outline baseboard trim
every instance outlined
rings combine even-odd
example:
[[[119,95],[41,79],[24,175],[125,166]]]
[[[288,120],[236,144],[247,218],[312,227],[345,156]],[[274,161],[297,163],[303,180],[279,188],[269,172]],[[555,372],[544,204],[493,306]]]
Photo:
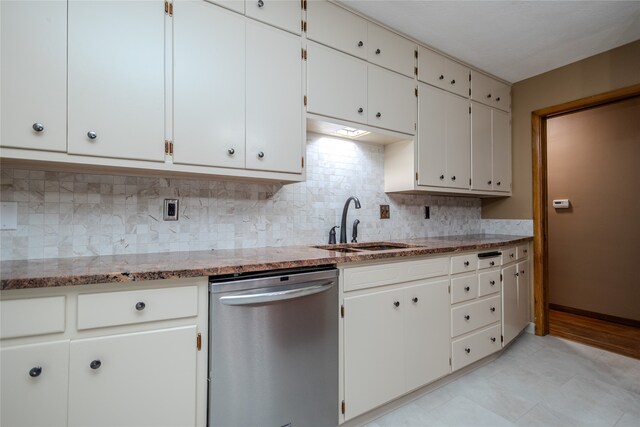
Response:
[[[640,321],[638,320],[624,318],[600,313],[590,311],[576,308],[569,307],[561,305],[549,303],[549,309],[573,314],[596,319],[624,325],[633,327],[640,328]]]

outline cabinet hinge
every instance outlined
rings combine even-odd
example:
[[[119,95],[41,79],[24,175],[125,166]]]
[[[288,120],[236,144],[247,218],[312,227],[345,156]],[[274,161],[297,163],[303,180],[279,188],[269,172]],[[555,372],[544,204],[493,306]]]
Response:
[[[415,176],[416,181],[418,181],[419,177],[418,172],[417,173],[416,171]]]
[[[171,2],[169,4],[169,16],[173,17],[173,0],[171,0]]]
[[[415,58],[418,58],[418,50],[414,50],[414,54]]]
[[[415,96],[418,97],[418,88],[415,88]]]
[[[451,287],[452,286],[448,285],[448,292],[450,295],[451,291]]]
[[[165,140],[164,147],[164,151],[165,155],[168,155],[169,153],[169,145],[168,140]]]
[[[469,88],[469,97],[471,97],[471,88]]]
[[[165,0],[165,5],[164,3],[165,10],[165,14],[169,16],[173,16],[173,1],[171,0]]]
[[[303,100],[304,106],[307,106],[307,97],[308,96],[304,95]]]
[[[472,180],[473,179],[469,178],[469,183],[470,187],[472,184]]]
[[[504,275],[500,274],[500,279],[501,283],[503,280],[503,276]]]
[[[304,157],[302,157],[301,160],[301,167],[304,168]]]
[[[501,335],[501,342],[504,342],[504,337],[505,336]]]
[[[471,82],[471,73],[469,73],[469,82]]]
[[[165,155],[173,155],[173,143],[170,139],[166,139],[168,140],[165,140]]]
[[[449,366],[453,365],[452,364],[452,361],[450,356],[449,361]]]
[[[307,0],[301,0],[302,5],[302,9],[306,11],[307,9]]]
[[[307,60],[307,50],[303,48],[301,50],[302,53],[301,54],[303,60]]]
[[[469,106],[469,114],[471,114],[471,106]]]
[[[307,30],[307,23],[305,21],[301,21],[301,30],[302,32],[306,32]]]
[[[414,123],[414,130],[418,131],[417,130],[417,123]]]
[[[414,67],[414,72],[417,77],[418,74],[418,67]]]
[[[199,334],[198,332],[196,342],[198,352],[199,351],[200,351],[202,347],[202,337],[200,332]]]
[[[341,318],[344,318],[344,305],[341,305],[340,314],[341,314]]]
[[[341,413],[344,414],[345,414],[345,410],[346,406],[345,407],[345,402],[346,401],[342,400],[341,405]]]

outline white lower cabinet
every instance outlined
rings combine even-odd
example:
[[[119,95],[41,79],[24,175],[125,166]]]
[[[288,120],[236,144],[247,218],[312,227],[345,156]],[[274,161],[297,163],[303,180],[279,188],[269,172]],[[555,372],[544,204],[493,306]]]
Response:
[[[529,293],[529,260],[525,259],[516,263],[514,262],[502,269],[502,303],[504,308],[503,331],[504,340],[503,346],[512,341],[527,325],[529,321],[529,306],[530,302]]]
[[[196,409],[196,379],[194,374],[196,367],[196,325],[184,327],[76,340],[71,342],[69,370],[69,426],[182,426],[195,425]]]

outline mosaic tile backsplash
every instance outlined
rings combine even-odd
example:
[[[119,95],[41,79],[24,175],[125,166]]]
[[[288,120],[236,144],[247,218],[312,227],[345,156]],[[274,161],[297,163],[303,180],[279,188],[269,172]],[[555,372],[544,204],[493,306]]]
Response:
[[[38,170],[2,169],[0,201],[16,201],[18,206],[18,230],[1,230],[0,259],[4,260],[218,249],[327,243],[329,228],[339,224],[344,201],[350,196],[357,196],[363,205],[360,211],[350,207],[347,232],[350,240],[353,221],[359,219],[358,235],[360,241],[399,239],[475,233],[483,232],[480,200],[476,198],[446,197],[422,195],[389,195],[384,193],[383,170],[384,146],[316,136],[309,140],[307,147],[307,181],[295,184],[247,183],[217,180],[200,180],[59,172]],[[164,198],[179,198],[179,221],[169,222],[161,219]],[[382,203],[390,205],[391,219],[379,220],[379,207]],[[424,206],[430,206],[430,219],[424,219]],[[500,226],[492,224],[490,233]]]

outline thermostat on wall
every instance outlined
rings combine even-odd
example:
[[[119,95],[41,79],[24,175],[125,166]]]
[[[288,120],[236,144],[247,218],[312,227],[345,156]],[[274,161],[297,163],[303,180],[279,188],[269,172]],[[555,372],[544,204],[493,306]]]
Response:
[[[553,207],[556,209],[566,209],[570,207],[570,204],[569,199],[554,199],[553,202]]]

